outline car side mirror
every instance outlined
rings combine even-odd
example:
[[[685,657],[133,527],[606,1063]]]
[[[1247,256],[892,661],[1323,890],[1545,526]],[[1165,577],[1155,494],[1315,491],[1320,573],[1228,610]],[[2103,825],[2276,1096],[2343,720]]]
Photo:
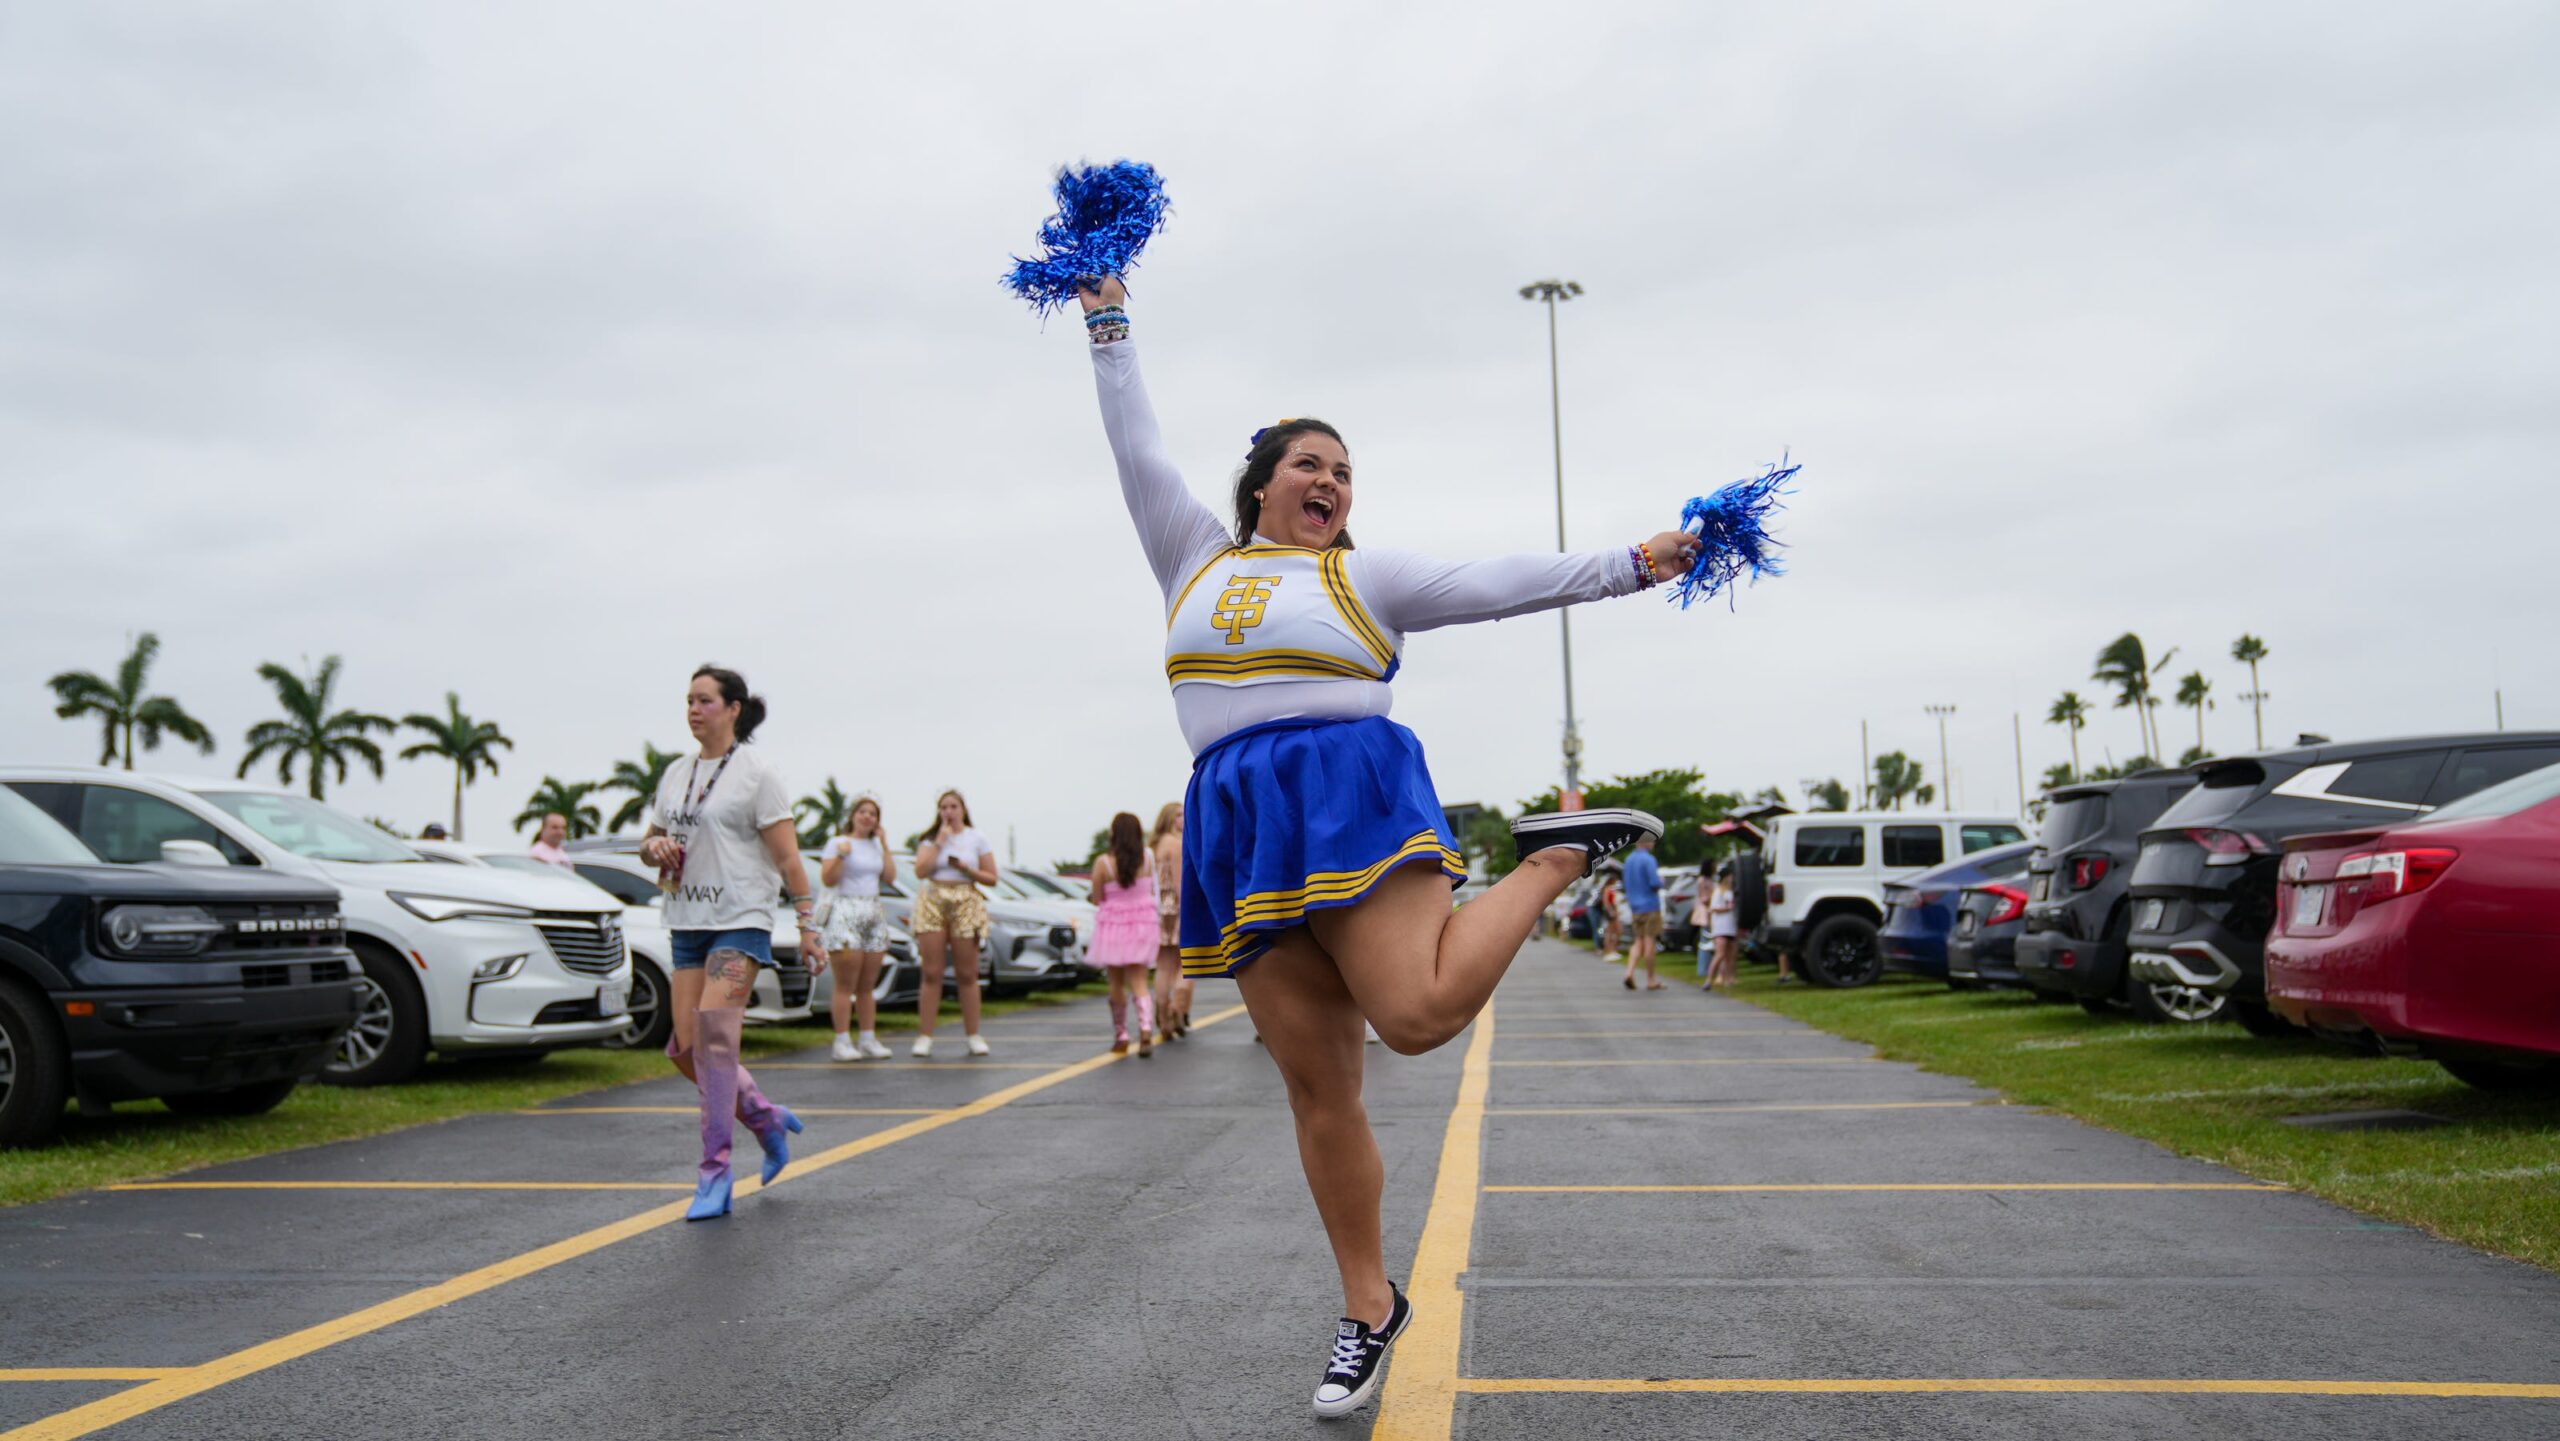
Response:
[[[169,839],[160,844],[161,859],[165,862],[178,865],[212,867],[228,867],[230,863],[223,854],[207,842],[191,839]]]

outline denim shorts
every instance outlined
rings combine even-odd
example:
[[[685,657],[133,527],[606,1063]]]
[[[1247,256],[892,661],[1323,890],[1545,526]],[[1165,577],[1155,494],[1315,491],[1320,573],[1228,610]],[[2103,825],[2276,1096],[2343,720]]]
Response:
[[[681,929],[670,932],[673,968],[678,971],[703,968],[709,954],[716,950],[733,950],[744,954],[761,966],[772,966],[771,935],[768,929],[739,928],[724,930]]]

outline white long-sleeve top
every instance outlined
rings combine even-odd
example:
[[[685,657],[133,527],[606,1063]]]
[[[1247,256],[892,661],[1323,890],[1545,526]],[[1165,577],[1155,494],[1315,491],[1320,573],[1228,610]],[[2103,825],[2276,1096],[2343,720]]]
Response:
[[[1519,615],[1631,592],[1642,587],[1628,551],[1622,548],[1449,563],[1407,551],[1363,548],[1319,553],[1265,542],[1239,548],[1212,512],[1191,493],[1166,455],[1130,340],[1092,348],[1100,407],[1128,509],[1168,610],[1167,662],[1179,723],[1195,754],[1241,728],[1282,719],[1350,719],[1388,715],[1403,639],[1410,632]]]

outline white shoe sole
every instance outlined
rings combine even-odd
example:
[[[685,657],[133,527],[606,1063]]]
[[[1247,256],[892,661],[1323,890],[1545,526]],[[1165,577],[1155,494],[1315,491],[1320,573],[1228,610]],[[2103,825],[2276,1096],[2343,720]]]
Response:
[[[1359,1409],[1370,1399],[1383,1379],[1385,1368],[1383,1363],[1360,1388],[1341,1400],[1333,1402],[1316,1401],[1312,1404],[1314,1412],[1319,1418],[1332,1419],[1341,1417]]]

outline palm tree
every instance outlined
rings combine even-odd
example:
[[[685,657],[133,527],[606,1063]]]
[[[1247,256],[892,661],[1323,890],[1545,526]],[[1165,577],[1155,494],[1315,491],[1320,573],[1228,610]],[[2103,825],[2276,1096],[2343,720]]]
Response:
[[[1934,797],[1936,788],[1922,785],[1923,767],[1902,752],[1894,751],[1874,757],[1875,782],[1872,792],[1876,808],[1899,810],[1905,798],[1915,798],[1924,806]]]
[[[395,732],[398,724],[386,716],[350,710],[333,712],[329,709],[341,666],[341,657],[330,654],[307,680],[274,662],[263,663],[256,672],[273,686],[286,718],[263,721],[250,728],[243,739],[250,748],[236,771],[242,777],[270,752],[276,753],[278,782],[290,785],[297,758],[307,763],[309,794],[316,800],[324,798],[324,770],[334,762],[339,782],[347,779],[349,756],[364,760],[378,779],[384,771],[381,749],[367,737],[367,731]]]
[[[569,838],[574,839],[596,833],[602,826],[600,810],[586,798],[604,787],[603,782],[563,782],[552,776],[546,775],[511,823],[520,830],[530,827],[538,829],[544,817],[552,813],[561,814],[567,821]]]
[[[2090,710],[2088,702],[2067,688],[2055,701],[2046,718],[2046,723],[2066,725],[2071,749],[2070,779],[2078,775],[2080,763],[2077,747],[2077,732],[2086,725]]]
[[[56,675],[47,682],[58,700],[57,715],[65,719],[93,713],[100,718],[103,732],[101,766],[121,757],[126,770],[133,769],[137,738],[142,749],[157,749],[164,732],[196,746],[202,754],[211,754],[216,746],[209,731],[170,697],[143,694],[147,674],[161,646],[155,633],[145,632],[133,640],[131,651],[117,669],[113,683],[88,671],[67,671]]]
[[[2077,765],[2070,765],[2057,764],[2048,768],[2041,780],[2042,789],[2049,791],[2075,782],[2078,778]]]
[[[644,740],[641,760],[636,762],[627,760],[616,762],[610,776],[600,784],[600,790],[627,790],[631,795],[614,814],[608,824],[607,829],[619,831],[637,822],[651,805],[666,771],[674,760],[681,758],[681,752],[662,751]]]
[[[2213,704],[2210,698],[2211,682],[2199,671],[2194,671],[2181,678],[2175,697],[2176,703],[2194,710],[2196,715],[2197,735],[2196,745],[2187,757],[2182,757],[2182,763],[2191,764],[2196,760],[2209,758],[2210,752],[2206,749],[2203,731],[2203,715]]]
[[[803,797],[793,803],[794,814],[803,821],[798,834],[804,848],[816,848],[844,827],[852,811],[855,798],[842,791],[834,777],[829,776],[818,794]]]
[[[1830,778],[1808,788],[1807,798],[1809,810],[1819,812],[1841,812],[1850,809],[1851,798],[1846,786],[1836,778]]]
[[[2105,647],[2098,655],[2091,677],[2116,687],[2116,708],[2137,707],[2144,751],[2155,755],[2160,749],[2156,732],[2156,695],[2152,680],[2176,654],[2175,646],[2154,661],[2147,660],[2142,640],[2129,631]]]
[[[455,768],[452,838],[456,843],[463,839],[463,800],[465,788],[484,766],[492,776],[499,772],[495,749],[501,747],[512,749],[512,741],[503,735],[496,723],[473,720],[460,710],[457,692],[447,692],[448,713],[443,717],[415,712],[402,718],[402,725],[425,732],[430,739],[402,750],[398,757],[405,760],[431,755],[450,760]]]
[[[2232,644],[2231,657],[2249,666],[2251,678],[2249,699],[2253,709],[2253,732],[2256,749],[2264,750],[2263,725],[2263,701],[2265,697],[2259,679],[2258,664],[2270,653],[2261,638],[2245,633]]]

